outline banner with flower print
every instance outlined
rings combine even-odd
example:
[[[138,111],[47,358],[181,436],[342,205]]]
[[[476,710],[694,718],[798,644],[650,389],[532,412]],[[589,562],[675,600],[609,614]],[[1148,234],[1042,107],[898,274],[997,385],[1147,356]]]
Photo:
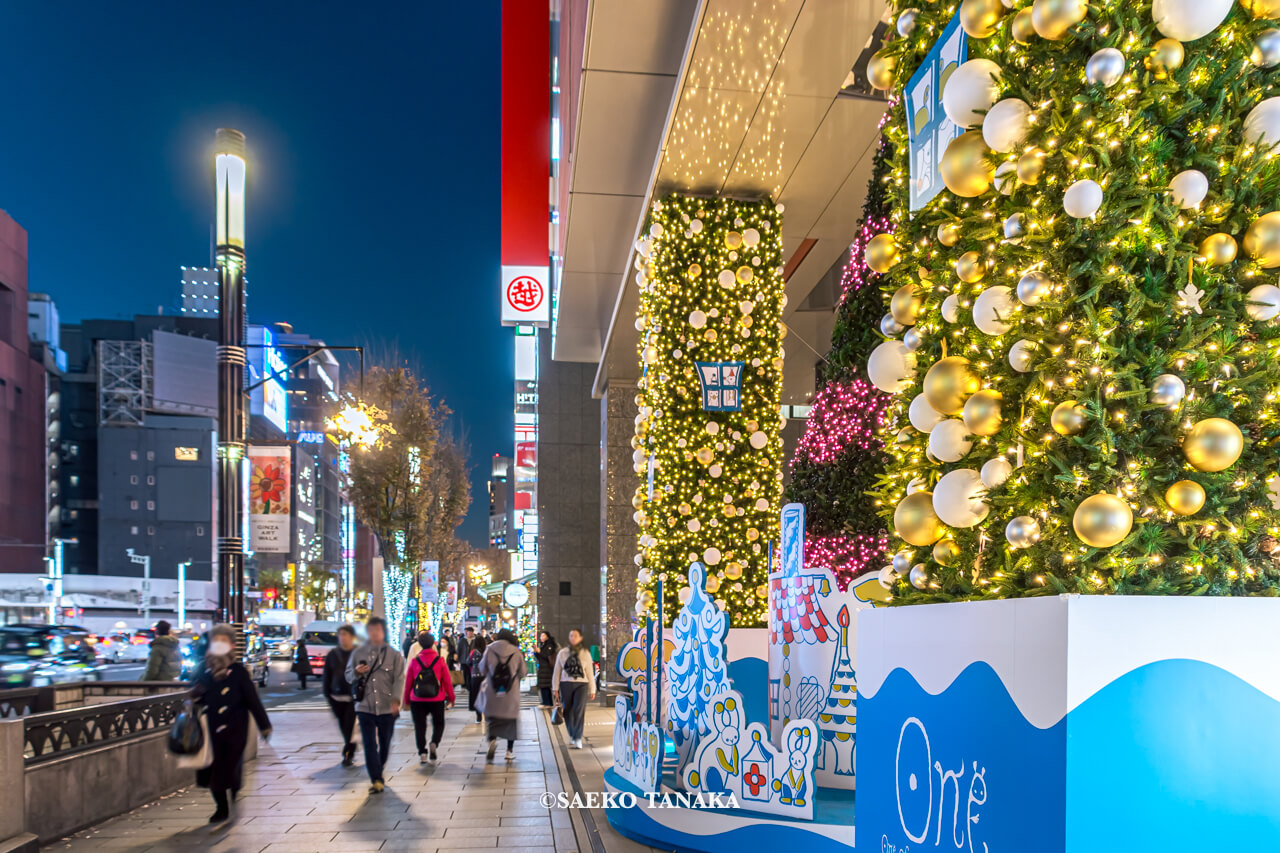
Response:
[[[292,447],[288,445],[262,445],[248,447],[249,475],[249,506],[250,550],[261,553],[289,553],[291,540],[292,488]]]

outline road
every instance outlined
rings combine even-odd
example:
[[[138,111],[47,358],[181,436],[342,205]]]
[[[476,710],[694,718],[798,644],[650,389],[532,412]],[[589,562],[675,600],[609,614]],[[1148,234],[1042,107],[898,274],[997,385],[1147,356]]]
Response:
[[[298,689],[297,676],[290,672],[290,661],[278,660],[271,663],[267,688],[261,691],[264,703],[268,707],[278,707],[282,705],[303,702],[324,702],[321,694],[319,677],[308,678],[308,688],[304,691]],[[104,673],[104,680],[111,681],[139,680],[145,672],[145,663],[110,664]]]

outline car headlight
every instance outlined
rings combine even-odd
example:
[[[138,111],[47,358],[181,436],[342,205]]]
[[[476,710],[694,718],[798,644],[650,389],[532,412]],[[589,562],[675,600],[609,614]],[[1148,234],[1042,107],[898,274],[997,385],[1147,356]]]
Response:
[[[37,665],[33,663],[21,662],[4,664],[0,669],[6,672],[17,672],[28,671]]]

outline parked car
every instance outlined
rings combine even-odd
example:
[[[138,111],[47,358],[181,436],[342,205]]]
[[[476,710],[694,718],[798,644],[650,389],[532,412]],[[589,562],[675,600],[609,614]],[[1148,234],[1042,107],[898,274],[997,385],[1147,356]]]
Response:
[[[6,626],[0,629],[0,683],[7,687],[45,686],[56,683],[102,680],[102,668],[97,659],[94,647],[88,640],[88,632],[71,626]]]
[[[312,674],[318,676],[323,674],[324,660],[329,651],[337,646],[337,629],[340,623],[332,621],[312,621],[302,632],[301,640],[306,646],[308,656],[311,666]]]

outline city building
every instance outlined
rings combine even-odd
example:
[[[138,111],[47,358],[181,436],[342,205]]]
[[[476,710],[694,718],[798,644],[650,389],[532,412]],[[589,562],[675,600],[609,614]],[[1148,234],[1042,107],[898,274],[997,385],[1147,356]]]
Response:
[[[46,368],[40,345],[31,344],[29,328],[27,231],[8,215],[0,210],[0,434],[4,435],[0,445],[0,572],[42,572],[47,551],[48,485],[48,460],[46,409],[48,396]]]
[[[511,480],[514,458],[498,454],[493,454],[491,472],[487,485],[489,504],[489,516],[488,541],[490,548],[506,551],[512,539],[514,506],[514,493]]]
[[[217,269],[205,267],[187,267],[182,267],[182,284],[180,310],[184,315],[217,317],[219,313],[218,307],[219,289]]]

